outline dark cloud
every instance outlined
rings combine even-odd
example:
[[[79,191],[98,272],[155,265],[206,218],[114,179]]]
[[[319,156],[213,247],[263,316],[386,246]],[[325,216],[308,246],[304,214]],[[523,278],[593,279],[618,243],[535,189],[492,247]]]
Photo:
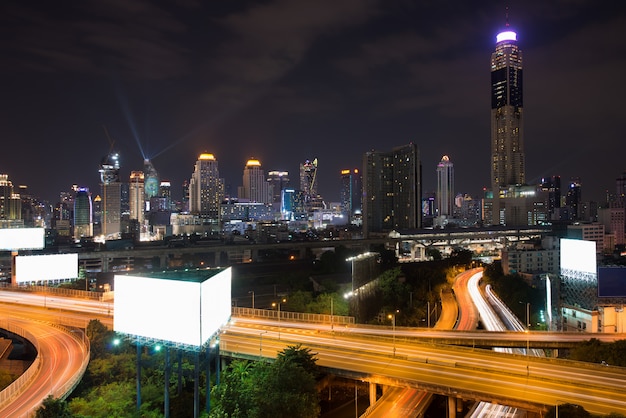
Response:
[[[414,142],[421,148],[425,191],[435,189],[436,163],[447,153],[455,164],[457,190],[477,195],[489,179],[489,63],[497,32],[504,27],[505,11],[502,2],[450,2],[395,0],[280,0],[227,2],[90,0],[76,3],[6,1],[0,16],[2,89],[0,120],[0,135],[12,144],[12,153],[0,155],[0,173],[7,173],[15,183],[28,184],[34,192],[51,200],[75,181],[98,191],[98,163],[110,147],[101,127],[106,124],[122,154],[123,174],[141,167],[144,154],[153,157],[156,169],[176,187],[189,177],[199,152],[215,152],[224,176],[235,192],[246,160],[252,156],[260,158],[265,168],[289,170],[296,184],[298,163],[306,159],[319,158],[321,192],[333,201],[339,197],[338,170],[360,165],[363,152]],[[509,2],[509,23],[518,33],[524,56],[525,132],[528,181],[545,175],[578,176],[583,180],[584,198],[602,199],[602,189],[614,189],[614,180],[624,169],[623,106],[624,88],[626,7],[615,2],[522,0]]]

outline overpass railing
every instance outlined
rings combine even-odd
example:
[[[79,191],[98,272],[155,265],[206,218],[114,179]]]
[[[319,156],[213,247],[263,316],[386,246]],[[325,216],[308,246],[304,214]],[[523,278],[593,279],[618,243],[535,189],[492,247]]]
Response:
[[[318,323],[340,325],[355,325],[355,318],[350,316],[333,315],[325,314],[304,313],[296,312],[272,310],[241,307],[232,307],[232,315],[235,316],[256,317],[277,320],[284,320],[300,322]]]
[[[39,285],[17,285],[6,283],[0,283],[0,289],[4,290],[37,293],[42,293],[53,294],[57,296],[72,297],[95,300],[101,301],[103,298],[103,292],[97,292],[81,290]]]
[[[10,332],[26,339],[33,344],[38,354],[32,363],[24,373],[3,390],[0,393],[0,408],[2,408],[11,402],[15,398],[21,394],[27,388],[28,384],[39,372],[41,365],[41,361],[39,345],[36,338],[33,334],[21,327],[7,320],[0,320],[0,328]]]

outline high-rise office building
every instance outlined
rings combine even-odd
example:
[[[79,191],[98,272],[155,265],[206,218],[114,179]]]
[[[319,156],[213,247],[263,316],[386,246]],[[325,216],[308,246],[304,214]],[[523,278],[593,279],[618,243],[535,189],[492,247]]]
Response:
[[[345,169],[341,171],[341,183],[340,198],[342,209],[342,211],[348,214],[350,222],[352,222],[357,218],[361,218],[362,208],[362,177],[359,169]]]
[[[144,172],[140,171],[131,171],[129,185],[129,197],[130,219],[137,220],[139,224],[142,224],[144,220],[146,205],[145,181]]]
[[[247,161],[243,171],[243,185],[239,190],[238,196],[240,200],[256,203],[271,203],[271,197],[269,189],[269,185],[265,177],[264,171],[259,160],[252,158]]]
[[[417,145],[411,144],[393,148],[391,152],[380,152],[376,151],[368,152],[364,155],[363,166],[363,231],[366,236],[374,232],[389,232],[393,230],[401,230],[421,228],[422,224],[421,201],[422,190],[421,183],[421,164],[419,152]]]
[[[554,176],[542,178],[541,183],[541,189],[548,192],[548,211],[551,216],[554,214],[556,209],[561,207],[561,181],[560,176]]]
[[[571,209],[570,216],[570,220],[579,220],[581,217],[582,191],[582,187],[580,178],[571,178],[565,198],[565,205]]]
[[[522,53],[517,44],[517,34],[509,29],[498,34],[496,38],[496,48],[491,57],[491,166],[492,186],[495,192],[498,188],[525,183],[524,138],[523,133],[523,78]]]
[[[112,152],[102,160],[100,168],[102,209],[101,232],[105,237],[117,237],[121,231],[121,185],[119,174],[120,169],[119,154],[115,152]]]
[[[209,223],[219,223],[220,205],[224,197],[224,181],[219,176],[218,162],[214,155],[209,153],[203,153],[199,157],[195,165],[194,170],[189,185],[189,196],[190,212],[195,215],[208,220]]]
[[[491,168],[491,188],[486,190],[484,206],[484,223],[496,225],[504,224],[507,217],[505,204],[502,200],[511,186],[525,185],[525,164],[523,122],[523,76],[522,53],[517,44],[517,34],[509,28],[507,21],[506,29],[496,36],[496,47],[491,56],[491,156],[490,160]]]
[[[437,208],[437,213],[439,217],[453,217],[454,213],[454,201],[455,197],[454,190],[454,166],[447,155],[444,155],[437,166],[437,190],[436,194]]]
[[[158,173],[149,159],[145,159],[143,171],[144,175],[144,183],[145,201],[149,202],[151,198],[158,196],[159,188],[160,183]]]
[[[269,184],[269,189],[272,196],[272,203],[281,203],[282,190],[286,188],[289,184],[289,175],[287,171],[282,171],[275,170],[268,172],[267,181]]]
[[[88,188],[81,187],[76,190],[76,193],[74,199],[74,207],[73,211],[74,219],[74,238],[78,240],[84,237],[93,237],[93,212],[91,194]]]

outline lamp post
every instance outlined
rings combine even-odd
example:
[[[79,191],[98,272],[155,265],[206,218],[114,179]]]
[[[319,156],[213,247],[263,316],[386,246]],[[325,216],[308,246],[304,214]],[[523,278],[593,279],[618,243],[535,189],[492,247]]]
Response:
[[[330,317],[331,323],[331,330],[335,329],[334,328],[333,317],[333,297],[331,294],[330,299],[330,305],[331,319]]]
[[[272,305],[273,307],[277,307],[278,317],[278,338],[280,341],[280,329],[281,311],[281,302],[273,302]],[[282,303],[286,302],[286,299],[282,298]]]
[[[264,332],[260,332],[260,358],[262,358],[262,338],[263,334],[265,334],[269,331],[262,331]]]
[[[252,302],[252,309],[255,309],[255,292],[252,290],[247,293],[250,294],[251,294]]]
[[[396,313],[400,311],[396,310],[396,312],[388,315],[388,318],[392,320],[392,331],[393,351],[393,355],[395,358],[396,351],[395,332],[396,317]]]

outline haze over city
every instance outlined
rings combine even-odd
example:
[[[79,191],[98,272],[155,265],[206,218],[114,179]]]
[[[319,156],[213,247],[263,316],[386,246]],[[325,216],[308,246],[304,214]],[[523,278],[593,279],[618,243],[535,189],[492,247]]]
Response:
[[[162,179],[170,179],[175,199],[180,197],[180,184],[190,176],[199,153],[214,153],[230,193],[235,196],[247,158],[259,158],[265,170],[288,170],[296,185],[298,165],[306,159],[319,159],[319,191],[327,201],[338,201],[340,169],[361,167],[363,153],[413,142],[420,146],[424,193],[436,189],[435,167],[444,154],[455,164],[456,191],[480,197],[482,187],[489,187],[490,126],[489,115],[490,86],[489,63],[496,35],[505,25],[508,5],[508,24],[516,31],[524,59],[526,181],[532,184],[544,176],[560,175],[565,183],[573,176],[581,177],[584,200],[604,201],[604,190],[614,191],[615,179],[623,172],[626,147],[622,130],[624,87],[626,8],[622,3],[539,1],[426,3],[413,1],[330,1],[202,2],[189,0],[164,3],[154,1],[61,3],[5,1],[2,16],[2,106],[0,130],[6,149],[0,157],[0,173],[8,174],[14,184],[26,184],[33,195],[53,201],[73,184],[89,187],[95,195],[99,189],[98,166],[111,147],[104,125],[121,156],[122,179],[132,170],[141,170],[144,157],[151,158]]]

